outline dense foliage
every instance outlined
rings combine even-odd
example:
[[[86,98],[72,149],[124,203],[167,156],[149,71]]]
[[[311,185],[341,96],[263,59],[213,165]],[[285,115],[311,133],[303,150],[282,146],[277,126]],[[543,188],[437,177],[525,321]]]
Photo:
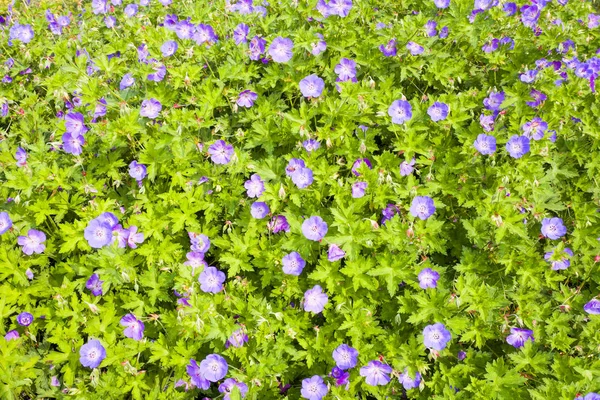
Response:
[[[0,18],[0,321],[0,398],[208,398],[513,399],[599,399],[600,384],[600,213],[600,119],[595,81],[600,71],[600,13],[591,1],[543,0],[520,4],[488,0],[406,0],[213,1],[169,0],[54,2],[30,0],[9,5]]]

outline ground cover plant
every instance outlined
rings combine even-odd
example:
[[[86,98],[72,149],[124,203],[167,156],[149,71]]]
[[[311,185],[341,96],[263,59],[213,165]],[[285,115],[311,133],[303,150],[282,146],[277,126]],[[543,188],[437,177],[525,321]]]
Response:
[[[30,0],[0,6],[0,334],[0,398],[265,399],[600,399],[600,188],[600,113],[595,84],[600,70],[600,12],[591,1],[406,0],[211,1],[171,0],[53,2]]]

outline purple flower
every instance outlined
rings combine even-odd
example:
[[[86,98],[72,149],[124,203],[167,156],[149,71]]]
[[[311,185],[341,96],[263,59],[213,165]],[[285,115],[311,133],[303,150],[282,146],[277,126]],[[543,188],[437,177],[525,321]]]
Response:
[[[583,398],[578,396],[578,397],[575,398],[575,400],[600,400],[600,394],[593,392],[589,392],[591,393],[586,394]],[[562,0],[558,0],[559,4]],[[566,3],[566,0],[563,1]]]
[[[328,226],[326,222],[322,218],[318,216],[312,216],[305,220],[302,225],[302,232],[305,237],[310,240],[315,241],[321,241],[326,234],[328,230]]]
[[[221,356],[217,354],[209,354],[205,359],[201,361],[200,365],[200,369],[202,376],[206,379],[211,382],[216,382],[222,379],[227,373],[228,369],[228,365],[225,359]]]
[[[57,376],[52,376],[51,379],[50,385],[54,387],[60,387],[60,381],[59,381]]]
[[[144,234],[142,233],[137,233],[137,226],[132,226],[128,228],[127,239],[127,245],[131,248],[137,248],[137,244],[139,244],[143,243],[144,239]]]
[[[303,142],[303,146],[308,153],[315,151],[320,148],[320,142],[314,139],[308,139]]]
[[[314,74],[313,74],[306,77],[299,82],[299,86],[302,93],[304,97],[318,97],[321,95],[325,85],[323,79]]]
[[[113,213],[109,212],[103,212],[97,219],[105,223],[112,229],[116,227],[119,222],[118,219]]]
[[[494,130],[494,115],[491,115],[487,116],[481,113],[480,118],[480,124],[482,127],[486,132],[490,132]]]
[[[236,27],[233,32],[233,37],[236,44],[237,45],[239,45],[247,42],[247,38],[249,31],[249,26],[243,23],[239,23]]]
[[[486,53],[490,53],[496,51],[498,48],[500,43],[499,40],[494,38],[495,39],[493,39],[482,46],[482,51],[484,51]]]
[[[515,3],[511,2],[507,3],[505,3],[503,7],[503,10],[506,14],[506,16],[510,16],[514,15],[517,11],[517,6]]]
[[[12,221],[10,218],[9,214],[6,212],[0,212],[0,235],[6,233],[12,226]]]
[[[112,228],[109,224],[105,222],[100,220],[100,218],[97,218],[90,221],[84,231],[84,236],[88,243],[92,248],[100,248],[108,245],[111,243],[113,235],[112,232]]]
[[[34,32],[31,25],[27,24],[23,25],[19,24],[15,24],[10,28],[9,35],[9,40],[19,40],[23,43],[27,44],[32,40],[34,36]]]
[[[434,3],[437,8],[442,9],[448,8],[450,4],[450,0],[434,0]]]
[[[279,215],[277,215],[272,218],[270,222],[267,223],[267,228],[273,232],[274,233],[278,233],[282,231],[286,232],[290,232],[290,227],[285,216]]]
[[[400,165],[400,175],[402,176],[406,176],[411,175],[414,170],[415,160],[414,156],[409,162],[405,161],[403,161]]]
[[[8,341],[12,340],[16,340],[20,338],[20,336],[17,330],[12,330],[8,332],[7,332],[5,336],[5,340]]]
[[[392,368],[390,366],[379,361],[374,360],[369,362],[366,366],[361,367],[360,371],[360,375],[364,377],[367,384],[373,386],[381,385],[385,385],[390,382],[390,378],[389,374],[392,372]]]
[[[271,56],[274,62],[281,63],[286,63],[292,58],[293,54],[292,50],[294,45],[291,39],[280,37],[276,37],[272,42],[268,50],[269,55]]]
[[[340,63],[335,66],[334,71],[338,76],[341,81],[349,80],[356,77],[356,61],[346,58],[341,58]]]
[[[161,82],[164,78],[166,75],[166,67],[163,65],[155,61],[154,61],[153,68],[155,72],[155,73],[148,74],[147,77],[148,80],[156,82]]]
[[[195,27],[190,21],[189,18],[188,19],[182,20],[178,22],[176,27],[175,28],[176,35],[177,35],[179,39],[192,39],[192,37]]]
[[[0,115],[1,117],[5,117],[7,116],[9,111],[9,107],[7,102],[3,102],[1,105],[0,111]]]
[[[91,339],[85,344],[80,348],[80,363],[85,367],[93,368],[97,368],[106,357],[106,353],[105,349],[102,345],[99,340]]]
[[[315,9],[320,12],[323,17],[326,18],[332,15],[329,5],[325,0],[318,0]]]
[[[99,296],[103,294],[103,290],[102,285],[105,281],[100,280],[99,275],[94,273],[91,276],[86,282],[86,288],[91,291],[91,293],[95,296]]]
[[[188,252],[186,255],[187,261],[184,262],[184,265],[193,267],[192,268],[192,276],[195,275],[195,269],[200,267],[204,268],[208,266],[206,262],[204,260],[204,253],[196,251],[191,251],[193,252]]]
[[[600,26],[600,15],[593,14],[589,14],[588,17],[588,25],[587,25],[589,29],[594,29]]]
[[[75,135],[77,134],[66,132],[68,133],[63,134],[62,138],[63,146],[63,150],[67,153],[75,155],[78,155],[82,153],[82,147],[85,141],[84,137],[80,135]]]
[[[319,34],[320,38],[322,39],[315,43],[310,44],[312,48],[311,53],[312,55],[317,56],[323,52],[327,49],[327,43],[323,40],[323,36]]]
[[[124,336],[138,341],[143,338],[143,333],[145,328],[143,322],[137,319],[135,315],[130,313],[121,318],[120,323],[122,326],[126,327],[124,330]]]
[[[330,244],[328,251],[328,261],[333,262],[337,261],[345,257],[346,254],[343,249],[341,249],[338,245],[334,244]]]
[[[242,398],[244,398],[248,391],[248,386],[244,383],[236,380],[232,378],[227,378],[223,383],[219,385],[218,389],[220,393],[225,393],[223,400],[230,400],[230,394],[235,386],[239,391]]]
[[[301,168],[305,168],[305,164],[302,159],[292,158],[288,163],[287,167],[286,168],[286,174],[289,178],[290,177],[294,174],[294,172]]]
[[[416,196],[411,203],[410,212],[412,216],[420,218],[422,220],[426,220],[435,213],[436,209],[434,202],[432,198],[428,196]]]
[[[254,202],[251,206],[251,208],[250,212],[253,218],[257,219],[261,219],[268,215],[270,213],[270,209],[268,205],[266,203],[262,202]]]
[[[405,100],[395,100],[390,106],[388,110],[388,115],[392,117],[392,122],[395,124],[402,124],[408,121],[412,118],[412,108],[409,102]]]
[[[25,274],[29,280],[33,280],[34,278],[34,274],[32,270],[28,268],[25,272]]]
[[[346,391],[349,387],[349,379],[350,373],[341,369],[336,366],[337,367],[333,367],[329,376],[335,379],[336,381],[336,386],[339,386],[346,385]]]
[[[600,301],[596,298],[594,298],[585,304],[583,308],[586,313],[594,315],[600,315]]]
[[[474,142],[474,147],[480,154],[485,155],[489,155],[493,154],[496,150],[496,139],[494,136],[483,134],[479,134],[477,138]]]
[[[421,374],[418,372],[415,373],[415,377],[413,380],[410,376],[407,368],[405,368],[403,373],[399,375],[398,379],[399,381],[403,386],[405,390],[409,390],[418,387],[421,381]]]
[[[191,245],[191,250],[195,252],[206,253],[210,248],[211,243],[209,237],[203,234],[199,234],[192,232],[187,232],[190,239]]]
[[[313,183],[313,171],[309,168],[305,168],[301,167],[297,169],[291,176],[293,182],[299,189],[303,189],[309,186]]]
[[[440,276],[438,272],[433,270],[430,268],[424,268],[418,275],[419,285],[422,289],[433,288],[437,288],[437,282]]]
[[[372,169],[372,166],[370,161],[366,158],[360,158],[362,159],[357,159],[353,164],[352,168],[351,169],[352,173],[356,176],[360,176],[361,174],[358,170],[364,165],[370,169]]]
[[[26,165],[27,161],[27,154],[25,150],[23,148],[19,147],[16,152],[15,157],[17,161],[17,163],[16,163],[18,167],[22,167]]]
[[[448,37],[449,30],[447,26],[444,26],[439,32],[439,37],[443,39]]]
[[[175,31],[178,21],[178,16],[175,14],[168,14],[166,15],[165,16],[164,23],[164,27],[172,31]]]
[[[529,340],[534,341],[533,332],[532,330],[517,328],[510,328],[511,333],[506,339],[507,343],[511,345],[516,348],[523,347],[526,341]]]
[[[33,315],[27,312],[21,312],[16,318],[18,324],[25,327],[29,326],[33,321],[34,319]]]
[[[143,100],[141,105],[140,116],[147,117],[151,119],[157,118],[161,110],[162,110],[162,106],[160,102],[153,98]]]
[[[131,17],[135,16],[137,13],[139,8],[137,4],[136,4],[133,3],[126,6],[123,11],[126,16]]]
[[[66,132],[70,133],[74,136],[80,136],[85,134],[88,130],[84,123],[84,117],[81,113],[77,112],[68,112],[65,118],[65,122]]]
[[[542,223],[541,232],[543,236],[548,238],[554,240],[558,239],[565,235],[567,231],[565,227],[561,218],[556,217],[552,218],[543,218]]]
[[[113,28],[116,24],[116,18],[113,16],[106,16],[104,19],[105,24],[108,29]]]
[[[538,73],[538,70],[534,70],[528,70],[524,72],[524,73],[520,75],[520,80],[525,83],[530,83],[534,82]]]
[[[203,390],[208,390],[210,387],[210,382],[205,378],[203,373],[200,367],[194,359],[190,359],[190,364],[187,365],[186,370],[187,374],[191,377],[191,383],[197,387]]]
[[[431,119],[435,122],[446,119],[447,116],[449,112],[449,106],[444,103],[439,102],[435,102],[434,104],[429,107],[427,112]]]
[[[108,8],[107,1],[105,0],[92,0],[92,12],[97,15],[100,14],[104,14],[108,12]]]
[[[424,345],[429,348],[439,351],[443,350],[451,339],[451,333],[446,329],[444,325],[440,323],[435,324],[426,326],[423,331],[424,341]]]
[[[45,245],[42,243],[46,241],[46,237],[44,233],[37,230],[31,229],[27,231],[27,236],[19,236],[17,239],[18,245],[22,246],[22,250],[24,254],[28,255],[32,255],[34,253],[38,254],[42,253],[45,249]]]
[[[257,93],[254,92],[250,90],[245,90],[240,93],[236,103],[238,106],[243,107],[249,108],[253,106],[255,101],[258,97]]]
[[[369,183],[361,181],[357,181],[359,182],[355,182],[352,186],[352,197],[355,198],[361,198],[365,195],[365,191]]]
[[[196,43],[200,45],[206,43],[210,46],[218,41],[218,37],[211,26],[206,24],[198,24],[195,28],[194,33],[192,37]]]
[[[433,20],[429,20],[425,25],[425,30],[428,37],[433,37],[437,35],[437,22]]]
[[[164,57],[168,57],[174,55],[178,48],[178,46],[177,42],[173,41],[166,41],[161,47],[161,51]]]
[[[228,164],[233,156],[234,152],[233,146],[228,144],[222,140],[218,140],[213,144],[209,147],[208,152],[211,156],[211,161],[216,164]]]
[[[302,380],[301,396],[306,399],[311,400],[321,400],[326,396],[328,392],[328,388],[321,377],[316,374],[314,377],[308,378]]]
[[[457,359],[460,361],[464,360],[467,356],[467,353],[463,351],[459,351],[457,354]]]
[[[140,164],[135,160],[133,160],[129,165],[129,175],[133,178],[137,180],[139,182],[143,180],[147,175],[147,169],[145,165],[144,164]]]
[[[383,54],[386,57],[396,56],[397,52],[396,45],[396,41],[395,39],[391,39],[385,46],[380,44],[379,49]]]
[[[208,293],[216,293],[220,292],[223,288],[223,282],[225,281],[226,277],[224,273],[216,268],[211,266],[205,268],[199,276],[198,280],[201,285],[201,291]]]
[[[244,344],[248,342],[249,339],[247,335],[242,328],[238,329],[232,333],[226,342],[225,347],[228,348],[231,346],[238,348],[243,347]]]
[[[502,104],[505,99],[505,93],[501,91],[502,92],[491,92],[488,97],[483,100],[483,104],[485,108],[491,111],[499,111],[501,110],[501,106]]]
[[[420,45],[412,41],[409,41],[406,46],[407,50],[411,51],[410,52],[413,56],[422,54],[424,52],[424,48]]]
[[[123,90],[130,87],[135,83],[135,79],[133,77],[131,73],[126,73],[128,74],[125,74],[120,82],[120,90]]]
[[[304,306],[304,310],[308,312],[318,313],[322,312],[324,308],[328,301],[328,297],[326,293],[324,293],[320,285],[316,285],[311,289],[310,289],[305,292],[303,302]]]
[[[305,267],[306,263],[299,253],[295,252],[292,252],[283,257],[282,262],[282,269],[285,274],[299,276],[302,272],[303,268]]]
[[[250,55],[249,54],[250,59],[255,61],[260,59],[260,56],[265,52],[266,40],[258,36],[254,36],[251,40],[249,45]]]
[[[539,117],[535,117],[532,121],[525,123],[522,127],[525,137],[529,138],[533,137],[534,140],[539,140],[543,138],[544,134],[548,127],[548,124]]]
[[[570,266],[570,262],[569,258],[573,256],[573,252],[570,248],[566,248],[563,250],[563,254],[560,255],[556,254],[556,249],[550,252],[545,253],[544,260],[551,260],[551,270],[562,270],[566,269]]]
[[[337,15],[341,17],[346,17],[349,13],[352,7],[352,0],[331,0],[329,3],[329,13],[332,15]]]
[[[244,186],[247,190],[247,196],[251,198],[258,198],[264,193],[265,189],[264,183],[261,178],[258,174],[253,174],[250,179],[245,182]]]
[[[529,152],[530,148],[530,139],[525,136],[513,135],[506,144],[506,148],[511,157],[516,158],[516,159],[520,158],[524,155]]]
[[[521,12],[521,21],[524,26],[531,28],[536,28],[535,27],[540,16],[541,12],[540,8],[536,4],[529,5],[527,4],[522,6],[520,10]]]
[[[358,351],[355,349],[345,344],[341,344],[333,351],[332,356],[336,363],[337,367],[343,370],[351,369],[357,365]]]

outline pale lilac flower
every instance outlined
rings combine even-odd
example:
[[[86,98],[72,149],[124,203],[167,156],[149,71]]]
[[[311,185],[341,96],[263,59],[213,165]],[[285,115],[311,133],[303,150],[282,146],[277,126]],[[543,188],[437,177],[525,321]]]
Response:
[[[195,30],[192,37],[195,42],[200,45],[204,43],[210,46],[218,41],[218,38],[211,25],[203,24],[198,24],[195,28]]]
[[[369,183],[361,181],[357,181],[359,182],[355,182],[352,186],[352,197],[355,198],[362,198],[365,194],[366,189]]]
[[[80,363],[85,367],[93,368],[97,368],[106,357],[106,353],[105,349],[102,345],[99,340],[91,339],[80,348]]]
[[[112,227],[107,223],[102,221],[98,218],[97,218],[90,221],[84,231],[84,237],[92,248],[100,248],[110,244],[112,241],[113,234],[112,231]]]
[[[244,344],[248,342],[249,339],[247,335],[242,328],[239,328],[231,334],[225,344],[225,347],[228,348],[231,346],[238,348],[243,347]]]
[[[211,266],[205,268],[199,276],[198,280],[201,285],[201,291],[208,293],[216,293],[220,292],[223,288],[223,282],[225,281],[226,277],[224,273],[216,268]]]
[[[546,131],[549,125],[539,117],[535,117],[530,121],[524,124],[522,127],[524,134],[527,138],[532,138],[535,140],[539,140],[543,138]]]
[[[420,218],[422,220],[426,220],[434,214],[436,210],[433,199],[428,196],[416,196],[412,201],[410,209],[410,212],[412,216]]]
[[[247,190],[247,196],[251,198],[258,198],[264,193],[265,189],[264,182],[258,174],[253,174],[250,179],[245,182],[244,186]]]
[[[524,347],[525,342],[529,340],[534,341],[533,332],[532,330],[517,328],[511,328],[510,330],[511,334],[506,338],[507,343],[511,345],[516,348]]]
[[[209,390],[211,382],[207,380],[204,376],[203,372],[200,368],[195,359],[191,359],[189,364],[186,367],[186,373],[190,376],[192,385],[193,385],[203,390]]]
[[[414,156],[409,162],[405,161],[403,161],[400,165],[400,175],[402,176],[406,176],[411,175],[414,170],[415,160]]]
[[[560,238],[565,235],[567,231],[565,227],[561,218],[555,217],[553,218],[543,218],[542,223],[541,232],[543,236],[547,237],[553,240],[556,240]]]
[[[123,11],[125,15],[131,18],[137,14],[139,8],[137,4],[136,4],[133,3],[126,6]]]
[[[424,52],[424,48],[420,45],[412,41],[409,41],[406,46],[406,48],[410,51],[411,55],[419,55],[423,53]]]
[[[145,327],[143,322],[137,319],[135,315],[130,313],[121,318],[120,323],[122,326],[126,327],[124,330],[124,336],[138,341],[143,338],[143,334]]]
[[[308,98],[315,97],[313,98],[319,97],[322,93],[325,85],[323,79],[314,74],[313,74],[306,77],[299,82],[299,86],[303,96]]]
[[[190,239],[191,246],[191,250],[196,252],[205,253],[210,249],[211,244],[210,240],[207,235],[203,234],[199,234],[194,232],[187,232]]]
[[[320,376],[316,375],[302,380],[301,396],[305,399],[310,400],[320,400],[324,398],[327,394],[329,389]]]
[[[480,134],[475,141],[474,144],[475,149],[482,155],[489,155],[493,154],[496,150],[496,138],[493,136],[484,134]]]
[[[320,148],[320,142],[314,139],[308,139],[303,142],[303,146],[308,153],[315,151]]]
[[[451,334],[442,323],[437,323],[435,324],[426,326],[423,332],[424,340],[424,345],[429,348],[439,351],[443,350],[451,339]]]
[[[162,109],[162,104],[157,100],[153,98],[143,100],[141,105],[140,116],[147,117],[151,119],[157,118],[159,114]]]
[[[516,158],[516,159],[520,158],[524,155],[529,152],[530,148],[530,139],[525,136],[513,135],[506,144],[506,148],[511,157]]]
[[[9,40],[18,40],[26,44],[32,40],[34,36],[34,32],[30,24],[14,24],[9,31]]]
[[[29,268],[25,271],[25,274],[29,280],[33,280],[34,279],[34,275],[33,271]]]
[[[300,254],[296,252],[292,252],[283,257],[282,262],[282,269],[285,274],[299,276],[302,272],[302,271],[306,264],[306,261],[302,258]]]
[[[418,275],[419,285],[422,289],[433,288],[437,288],[437,282],[440,276],[438,272],[433,270],[430,268],[424,268]]]
[[[208,152],[211,156],[211,161],[217,164],[228,164],[233,156],[234,152],[233,146],[228,144],[222,140],[218,140],[209,147]]]
[[[178,48],[178,46],[177,42],[173,41],[166,41],[161,47],[161,51],[164,57],[168,57],[174,55]]]
[[[596,298],[594,298],[585,304],[583,308],[586,313],[593,315],[600,315],[600,301]]]
[[[340,63],[335,66],[334,71],[338,76],[340,80],[344,81],[349,80],[356,77],[356,61],[346,58],[341,58]]]
[[[450,0],[433,0],[436,7],[440,9],[444,9],[449,7],[450,3]]]
[[[290,231],[290,227],[285,216],[279,215],[277,215],[272,218],[270,222],[267,223],[267,228],[270,230],[274,233],[284,232],[288,232]]]
[[[399,381],[403,386],[405,390],[409,390],[418,387],[421,381],[421,374],[418,372],[415,373],[415,377],[413,380],[410,376],[407,368],[405,368],[403,373],[399,375],[398,379]]]
[[[427,112],[431,119],[435,122],[446,119],[447,116],[449,112],[449,106],[444,103],[438,102],[436,102],[428,108]]]
[[[130,248],[137,248],[137,244],[139,244],[143,243],[144,239],[144,234],[142,233],[138,233],[137,230],[137,226],[131,226],[128,230],[127,239],[127,243]]]
[[[358,355],[359,354],[356,349],[345,344],[341,344],[333,351],[332,356],[335,361],[338,368],[345,370],[353,368],[357,365]]]
[[[126,73],[128,74],[125,74],[120,82],[120,90],[123,90],[130,87],[135,83],[135,79],[131,73]]]
[[[405,100],[395,100],[390,106],[388,110],[388,115],[392,117],[392,122],[395,124],[402,124],[408,121],[412,118],[412,108],[409,102]]]
[[[485,108],[491,111],[499,111],[501,110],[501,106],[502,104],[505,99],[505,93],[501,91],[502,92],[491,92],[488,96],[488,97],[483,100],[483,104]]]
[[[320,285],[316,285],[311,289],[310,289],[305,292],[303,302],[304,306],[304,310],[308,312],[318,313],[322,312],[324,308],[328,301],[328,297],[326,293],[324,293]]]
[[[301,168],[305,168],[305,163],[302,159],[292,158],[288,163],[287,167],[286,168],[286,176],[291,177],[295,171]]]
[[[22,248],[23,253],[27,255],[31,255],[34,253],[38,254],[42,253],[45,249],[45,245],[43,244],[46,240],[46,236],[43,232],[33,229],[29,229],[26,236],[20,236],[17,238],[17,242]]]
[[[330,0],[329,5],[329,10],[330,14],[335,15],[342,17],[346,17],[349,13],[352,7],[352,0]]]
[[[192,39],[192,37],[195,27],[190,21],[189,18],[188,19],[182,20],[178,22],[176,28],[175,26],[175,31],[179,39]]]
[[[27,155],[26,151],[22,148],[18,146],[17,152],[16,150],[15,158],[18,162],[16,163],[18,167],[24,167],[27,163]]]
[[[391,39],[385,46],[380,44],[379,49],[383,54],[385,57],[389,57],[396,56],[397,52],[396,45],[396,39]]]
[[[248,386],[243,382],[239,382],[233,378],[229,378],[219,385],[218,389],[220,393],[224,393],[223,400],[231,400],[230,394],[235,386],[238,388],[241,398],[245,397],[248,391]]]
[[[16,340],[20,338],[20,336],[17,330],[11,330],[6,333],[5,338],[6,341]]]
[[[106,0],[92,0],[92,12],[97,15],[100,14],[104,14],[108,12],[108,5]]]
[[[236,44],[237,45],[239,45],[247,42],[247,38],[249,31],[249,26],[243,23],[239,23],[236,27],[233,32],[233,37]]]
[[[251,208],[250,212],[253,218],[257,219],[261,219],[268,215],[270,213],[270,209],[268,205],[266,203],[262,202],[254,202],[251,207]]]
[[[425,25],[425,30],[428,37],[435,37],[437,34],[437,22],[433,20],[429,20]]]
[[[12,226],[12,221],[10,218],[9,214],[6,212],[0,212],[0,235],[6,233]]]
[[[392,372],[392,368],[390,366],[379,361],[374,360],[369,362],[366,366],[361,367],[360,371],[360,375],[364,377],[367,384],[373,386],[381,385],[385,385],[390,382],[390,378],[389,374]]]
[[[249,58],[254,61],[259,60],[261,55],[265,52],[266,40],[258,36],[254,36],[250,41],[249,46],[250,55],[249,53]]]
[[[564,248],[563,252],[558,259],[552,260],[556,255],[556,250],[549,252],[545,253],[544,258],[546,260],[550,260],[551,264],[551,270],[562,270],[567,269],[570,265],[570,258],[573,257],[573,251],[569,248]]]
[[[200,366],[201,373],[204,378],[211,382],[216,382],[224,378],[227,373],[228,369],[228,365],[225,359],[221,356],[217,354],[209,354],[205,359],[201,361]]]
[[[280,37],[274,39],[270,46],[268,50],[269,55],[271,56],[274,62],[281,63],[286,63],[292,58],[293,54],[292,50],[294,45],[291,39],[287,38]]]
[[[145,165],[139,163],[135,160],[133,160],[129,165],[129,175],[137,181],[139,182],[143,180],[147,175],[147,169]]]
[[[258,97],[258,94],[250,90],[245,90],[240,93],[236,102],[237,106],[249,108],[253,106]]]
[[[322,218],[318,216],[312,216],[304,221],[302,225],[302,232],[305,237],[310,240],[315,241],[321,241],[326,234],[328,230],[328,226],[326,222]]]
[[[309,168],[305,168],[301,167],[297,169],[291,174],[291,178],[294,183],[299,189],[303,189],[309,186],[313,183],[313,171]]]
[[[91,275],[91,276],[86,282],[86,288],[91,291],[91,293],[95,296],[99,296],[103,294],[103,290],[102,285],[105,281],[100,280],[99,275],[95,273]]]
[[[345,257],[346,254],[345,251],[335,244],[330,244],[328,251],[328,261],[333,262],[337,261]]]

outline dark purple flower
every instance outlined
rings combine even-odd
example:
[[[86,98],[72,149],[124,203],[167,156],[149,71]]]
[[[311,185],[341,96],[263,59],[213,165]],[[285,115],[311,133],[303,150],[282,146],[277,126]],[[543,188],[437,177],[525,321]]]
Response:
[[[438,272],[433,270],[430,268],[424,268],[418,275],[419,285],[422,289],[433,288],[437,288],[437,282],[440,276]]]
[[[233,156],[234,152],[233,146],[228,144],[222,140],[218,140],[209,147],[208,152],[211,156],[211,161],[216,164],[228,164]]]
[[[199,276],[198,280],[201,285],[201,291],[208,293],[216,293],[220,292],[223,288],[223,282],[225,281],[226,277],[224,273],[216,268],[211,266],[205,268]]]
[[[264,193],[265,189],[264,182],[258,174],[253,174],[250,179],[245,182],[244,186],[247,191],[247,196],[251,198],[258,198]]]
[[[369,169],[373,169],[370,161],[366,158],[360,158],[362,159],[357,159],[353,164],[353,165],[351,169],[352,173],[356,176],[360,176],[361,174],[359,170],[363,165],[369,168]]]
[[[270,230],[274,233],[284,232],[288,232],[290,231],[290,227],[285,216],[279,215],[277,215],[272,218],[270,222],[267,223],[267,228]]]
[[[326,234],[328,230],[328,226],[326,222],[322,218],[318,216],[312,216],[304,221],[302,225],[302,232],[305,237],[310,240],[315,241],[321,241]]]
[[[596,298],[594,298],[585,304],[583,308],[586,313],[594,315],[600,315],[600,301]]]
[[[341,369],[340,368],[336,366],[337,367],[333,367],[329,375],[330,377],[334,378],[336,382],[336,386],[341,386],[346,385],[346,389],[350,388],[349,387],[349,379],[350,373]]]
[[[237,387],[242,398],[244,398],[248,391],[248,387],[244,382],[239,382],[235,379],[231,378],[227,378],[224,382],[220,384],[218,388],[219,392],[225,394],[222,400],[230,400],[230,394],[235,386]]]
[[[7,102],[2,102],[1,106],[0,107],[0,115],[1,117],[5,117],[8,116],[9,111],[9,107]]]
[[[302,380],[302,384],[301,393],[302,397],[309,400],[321,400],[326,396],[328,392],[328,388],[321,377],[316,374],[314,377],[308,378]]]
[[[271,56],[274,62],[281,63],[286,63],[292,58],[293,54],[292,50],[294,45],[291,39],[287,38],[280,37],[274,39],[270,46],[268,50],[269,55]],[[317,95],[313,97],[318,97]]]
[[[262,202],[254,202],[251,207],[251,208],[250,212],[253,218],[257,219],[261,219],[268,215],[270,213],[270,209],[268,205],[266,203]]]
[[[325,85],[323,79],[314,74],[313,74],[306,77],[299,82],[299,86],[303,96],[309,98],[314,97],[318,97],[321,95]]]
[[[43,244],[46,240],[46,237],[44,233],[37,230],[31,229],[27,231],[27,236],[19,236],[17,239],[18,245],[22,246],[22,250],[24,254],[28,255],[32,255],[34,253],[38,254],[42,253],[45,249],[45,245]]]
[[[5,340],[7,341],[16,340],[20,338],[20,336],[17,330],[12,330],[8,332],[7,332],[5,336]]]
[[[437,323],[435,324],[426,326],[423,331],[424,341],[424,345],[428,348],[433,349],[439,351],[443,350],[451,339],[451,334],[442,323]]]
[[[336,363],[336,366],[342,370],[351,369],[357,365],[358,351],[355,349],[345,344],[341,344],[333,351],[332,356]]]
[[[302,258],[300,254],[296,252],[292,252],[283,257],[282,262],[282,269],[285,274],[299,276],[302,272],[302,271],[306,264],[306,261]]]
[[[121,318],[120,323],[122,326],[126,327],[124,330],[124,336],[138,341],[142,339],[144,330],[145,329],[143,321],[137,319],[135,315],[130,313]]]
[[[304,295],[303,303],[305,311],[309,312],[318,313],[322,312],[324,308],[328,301],[328,297],[326,293],[324,293],[320,285],[316,285],[311,289],[307,290]]]
[[[435,122],[446,119],[447,116],[449,112],[449,106],[444,103],[438,102],[436,102],[428,108],[427,112],[433,122]]]
[[[239,106],[249,108],[253,106],[255,101],[258,97],[257,93],[254,92],[250,90],[245,90],[240,93],[236,103]]]
[[[564,248],[562,254],[557,254],[556,249],[550,252],[545,253],[544,260],[551,260],[551,270],[562,270],[567,269],[570,265],[570,259],[573,255],[572,249],[568,248]]]
[[[239,45],[247,42],[247,38],[249,31],[249,26],[243,23],[239,23],[236,27],[233,32],[233,37],[236,44],[237,45]]]
[[[419,387],[421,380],[421,374],[418,372],[415,373],[415,377],[413,380],[410,376],[407,368],[405,368],[403,373],[398,376],[399,381],[403,386],[405,390],[408,390]]]
[[[341,249],[338,245],[334,244],[330,244],[328,251],[328,261],[333,262],[337,261],[345,257],[346,254],[343,249]]]
[[[397,100],[392,103],[388,109],[388,114],[392,119],[393,124],[402,124],[408,121],[412,118],[412,108],[409,102],[405,100]]]
[[[409,41],[406,46],[406,47],[410,52],[413,56],[422,54],[424,52],[424,48],[420,45],[412,41]]]
[[[157,118],[159,114],[162,109],[161,103],[157,100],[153,98],[151,98],[142,101],[140,112],[140,116],[147,117],[151,119]]]
[[[361,367],[360,371],[360,375],[364,377],[367,384],[373,386],[381,385],[385,385],[390,382],[390,378],[389,374],[392,372],[392,368],[390,366],[379,361],[374,360],[369,362],[366,366]]]
[[[434,202],[432,198],[428,196],[416,196],[411,203],[410,212],[412,216],[420,218],[422,220],[426,220],[435,213],[436,209]]]
[[[228,365],[225,359],[221,356],[217,354],[209,354],[205,359],[201,361],[200,365],[200,369],[202,376],[206,379],[211,382],[216,382],[222,379],[227,373],[228,369]]]
[[[554,240],[558,239],[565,235],[567,231],[565,227],[561,218],[556,217],[552,218],[543,218],[542,223],[541,232],[543,236],[548,238]]]
[[[106,353],[105,349],[102,345],[99,340],[91,339],[80,348],[80,363],[85,367],[93,368],[97,368],[106,357]]]
[[[292,180],[299,189],[303,189],[311,185],[314,181],[313,177],[313,173],[310,168],[306,168],[300,167],[294,171],[291,175]]]
[[[100,248],[109,245],[112,241],[113,234],[112,233],[112,227],[108,223],[97,218],[90,221],[84,231],[84,236],[88,243],[92,248]]]
[[[530,139],[526,136],[513,135],[506,144],[506,148],[511,157],[516,158],[516,159],[520,158],[524,155],[529,152],[530,148]]]
[[[483,155],[489,155],[493,154],[496,150],[496,138],[493,136],[484,134],[480,134],[474,142],[474,146],[479,153]]]
[[[361,181],[357,181],[359,182],[355,182],[352,186],[352,197],[355,198],[361,198],[365,195],[365,191],[369,183]]]
[[[10,218],[9,214],[6,212],[0,212],[0,235],[3,234],[9,230],[12,226],[12,221]]]
[[[191,383],[195,386],[203,390],[209,390],[211,382],[205,378],[203,373],[200,368],[195,359],[191,359],[189,364],[186,367],[186,371],[188,375],[189,375],[191,379]]]
[[[21,312],[16,318],[18,324],[25,327],[29,326],[33,321],[34,319],[33,315],[27,312]]]
[[[249,339],[247,335],[242,328],[238,329],[232,333],[226,342],[225,347],[228,348],[231,346],[238,348],[243,347],[244,344],[248,342]]]
[[[86,288],[91,291],[91,293],[95,296],[99,296],[103,294],[103,290],[102,285],[105,281],[100,280],[99,275],[94,273],[91,276],[86,282]]]
[[[506,339],[507,343],[511,345],[516,348],[523,347],[526,341],[529,340],[534,341],[533,332],[532,330],[517,328],[510,328],[511,333]]]
[[[174,32],[176,28],[178,23],[178,16],[175,14],[169,14],[165,15],[164,23],[164,27]]]
[[[396,39],[391,39],[385,46],[380,44],[379,49],[383,54],[385,57],[389,57],[396,56],[397,52],[396,45]]]

